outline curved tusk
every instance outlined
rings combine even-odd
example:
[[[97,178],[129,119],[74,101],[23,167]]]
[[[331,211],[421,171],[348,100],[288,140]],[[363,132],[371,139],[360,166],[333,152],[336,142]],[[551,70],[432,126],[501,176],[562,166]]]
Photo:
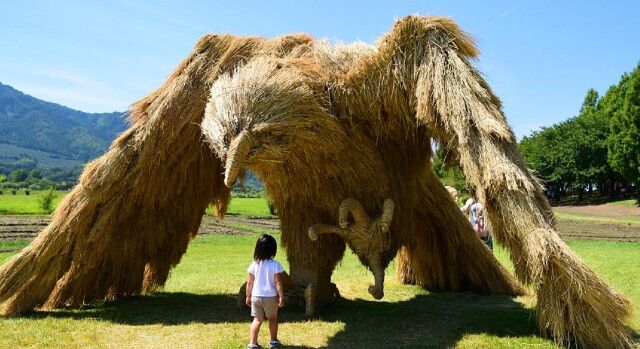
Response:
[[[227,157],[225,167],[225,185],[230,188],[234,185],[238,177],[242,172],[246,166],[247,158],[250,150],[253,144],[253,142],[247,131],[244,130],[232,141],[227,152]]]
[[[366,226],[369,223],[370,219],[364,208],[360,202],[352,198],[348,198],[343,200],[339,207],[339,226],[344,229],[348,228],[349,224],[349,214],[351,214],[356,224],[361,224]]]

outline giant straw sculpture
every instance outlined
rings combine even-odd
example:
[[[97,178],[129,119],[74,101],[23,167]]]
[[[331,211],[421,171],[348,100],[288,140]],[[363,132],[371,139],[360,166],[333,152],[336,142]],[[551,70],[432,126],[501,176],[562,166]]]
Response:
[[[370,217],[380,217],[385,199],[392,199],[394,208],[387,241],[376,262],[385,267],[398,254],[400,278],[436,291],[466,291],[518,295],[524,290],[475,237],[472,228],[429,167],[433,140],[454,154],[480,201],[485,204],[497,240],[509,250],[519,282],[532,286],[538,297],[537,316],[540,329],[563,345],[625,348],[633,345],[623,323],[631,308],[628,301],[605,283],[575,255],[557,235],[553,215],[539,185],[517,151],[516,140],[502,113],[500,102],[470,62],[479,54],[471,39],[448,18],[411,16],[401,19],[374,47],[361,44],[332,46],[302,34],[271,38],[205,35],[164,84],[134,105],[131,112],[132,127],[117,139],[106,154],[87,165],[78,185],[64,199],[49,224],[32,243],[0,268],[0,299],[4,315],[32,309],[74,306],[148,292],[162,286],[195,235],[207,204],[214,203],[221,218],[229,199],[229,189],[247,168],[260,176],[280,215],[283,244],[287,252],[292,284],[307,286],[306,301],[316,307],[330,301],[337,294],[330,275],[345,251],[345,241],[337,234],[322,234],[313,242],[307,232],[316,224],[337,226],[339,206],[347,197],[357,201]]]

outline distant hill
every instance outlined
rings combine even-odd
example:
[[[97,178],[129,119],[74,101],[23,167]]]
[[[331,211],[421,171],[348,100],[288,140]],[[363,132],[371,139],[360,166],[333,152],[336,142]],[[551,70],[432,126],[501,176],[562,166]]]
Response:
[[[119,133],[127,129],[127,122],[123,112],[101,113],[87,113],[62,106],[58,104],[44,101],[25,94],[7,85],[0,83],[0,162],[13,158],[18,154],[36,154],[44,161],[43,165],[52,166],[55,162],[65,167],[75,164],[80,164],[92,159],[104,152]],[[42,153],[29,153],[28,149],[39,151]],[[55,159],[72,161],[56,161]]]
[[[66,182],[61,188],[68,188],[76,182],[81,166],[105,152],[117,135],[129,126],[123,112],[101,113],[87,113],[62,106],[58,104],[44,101],[25,94],[7,85],[0,83],[0,174],[10,178],[13,171],[20,169],[32,170],[37,168],[42,171],[42,176],[54,182]],[[252,172],[247,171],[243,182],[244,186],[238,183],[233,190],[243,196],[256,196],[263,190],[263,183]],[[37,182],[32,180],[9,186],[19,188],[29,186]]]

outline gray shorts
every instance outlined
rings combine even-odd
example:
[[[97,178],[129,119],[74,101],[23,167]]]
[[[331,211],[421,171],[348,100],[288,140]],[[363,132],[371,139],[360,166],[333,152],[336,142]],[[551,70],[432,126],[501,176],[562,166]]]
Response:
[[[279,300],[278,296],[270,297],[265,297],[251,296],[251,316],[259,318],[259,319],[272,318],[277,315],[278,309],[278,304]]]

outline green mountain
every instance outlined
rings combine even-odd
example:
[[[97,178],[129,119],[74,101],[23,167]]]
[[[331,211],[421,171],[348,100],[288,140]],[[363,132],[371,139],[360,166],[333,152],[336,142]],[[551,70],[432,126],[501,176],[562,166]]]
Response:
[[[62,106],[58,104],[44,101],[25,94],[7,85],[0,83],[0,145],[5,145],[0,147],[0,163],[15,157],[15,154],[6,153],[10,150],[29,154],[24,149],[37,151],[49,154],[49,158],[71,160],[83,163],[96,157],[104,152],[118,134],[127,128],[126,114],[121,112],[103,113],[87,113]]]

